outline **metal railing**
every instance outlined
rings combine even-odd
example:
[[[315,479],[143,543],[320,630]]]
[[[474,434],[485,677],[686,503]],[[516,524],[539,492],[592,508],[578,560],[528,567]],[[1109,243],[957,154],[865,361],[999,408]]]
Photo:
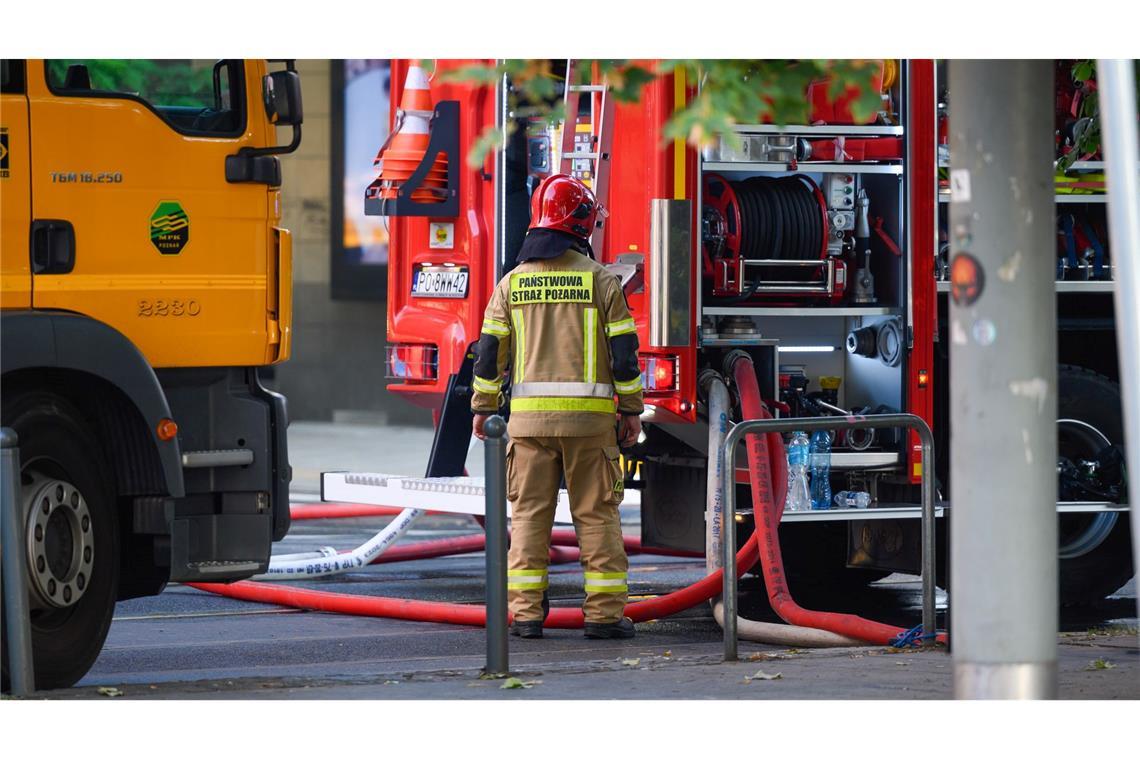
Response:
[[[20,469],[17,433],[8,428],[0,428],[0,569],[0,582],[3,586],[3,614],[1,622],[7,637],[8,660],[11,694],[19,696],[28,694],[35,690],[28,599],[26,548],[23,541],[22,512],[20,501]]]
[[[921,440],[922,462],[921,498],[922,504],[921,530],[922,536],[922,632],[928,635],[936,630],[935,605],[935,541],[934,466],[934,441],[930,428],[922,418],[911,414],[862,415],[861,416],[749,420],[738,423],[729,432],[723,446],[726,476],[723,483],[723,555],[724,657],[727,662],[738,658],[737,618],[736,525],[736,486],[735,477],[737,448],[745,435],[775,432],[895,428],[914,428]]]
[[[506,423],[498,414],[487,419],[484,425],[485,442],[485,496],[486,500],[485,519],[486,542],[485,551],[486,654],[485,674],[489,676],[506,676],[509,670],[507,618],[507,557],[506,496],[507,492],[506,473]]]

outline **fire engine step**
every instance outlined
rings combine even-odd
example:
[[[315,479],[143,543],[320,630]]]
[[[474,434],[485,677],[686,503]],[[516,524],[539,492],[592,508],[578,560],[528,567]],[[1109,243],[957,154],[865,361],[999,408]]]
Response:
[[[338,502],[409,508],[461,514],[481,515],[485,513],[484,477],[450,477],[428,478],[375,473],[325,472],[322,476],[321,501]],[[781,522],[843,521],[893,519],[921,519],[921,506],[916,504],[881,504],[867,509],[839,509],[784,512]],[[1129,505],[1104,502],[1061,502],[1056,505],[1058,513],[1128,512]],[[567,491],[560,490],[555,517],[555,523],[571,524]],[[627,488],[622,507],[641,508],[641,492]],[[946,502],[938,502],[935,511],[937,519],[943,517],[950,504]]]
[[[485,496],[484,477],[410,477],[377,473],[322,472],[321,501],[354,503],[476,515],[485,514]],[[572,523],[567,492],[560,489],[554,522],[568,524]],[[629,488],[622,503],[626,507],[640,507],[640,492]]]

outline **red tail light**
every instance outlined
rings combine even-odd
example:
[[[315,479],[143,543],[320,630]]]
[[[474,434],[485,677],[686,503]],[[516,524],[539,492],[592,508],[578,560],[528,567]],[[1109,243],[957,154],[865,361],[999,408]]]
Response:
[[[643,356],[638,359],[642,373],[642,384],[646,392],[670,392],[677,389],[677,359],[673,357],[649,357]]]
[[[387,347],[386,375],[387,379],[395,379],[409,381],[432,381],[438,378],[438,350],[436,346],[428,344],[394,344]]]

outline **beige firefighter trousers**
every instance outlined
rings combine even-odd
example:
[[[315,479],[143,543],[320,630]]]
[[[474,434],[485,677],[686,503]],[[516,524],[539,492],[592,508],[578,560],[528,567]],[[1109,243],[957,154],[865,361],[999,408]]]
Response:
[[[541,600],[548,583],[547,569],[552,526],[561,478],[565,474],[572,516],[581,552],[586,597],[583,607],[586,622],[611,623],[621,619],[628,595],[627,578],[628,562],[623,543],[618,509],[624,494],[624,481],[614,429],[601,435],[582,437],[521,437],[510,440],[507,451],[508,498],[512,507],[508,578],[508,600],[514,619],[522,621],[542,620]]]

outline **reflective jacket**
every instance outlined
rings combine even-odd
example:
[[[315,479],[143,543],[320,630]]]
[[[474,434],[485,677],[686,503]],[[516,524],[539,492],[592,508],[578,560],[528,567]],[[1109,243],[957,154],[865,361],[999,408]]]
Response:
[[[641,414],[643,406],[636,328],[625,301],[619,279],[601,265],[571,248],[555,258],[526,260],[498,283],[486,309],[474,367],[472,411],[489,414],[499,410],[506,367],[511,366],[511,396],[508,432],[513,437],[599,435],[615,427],[614,413]]]

